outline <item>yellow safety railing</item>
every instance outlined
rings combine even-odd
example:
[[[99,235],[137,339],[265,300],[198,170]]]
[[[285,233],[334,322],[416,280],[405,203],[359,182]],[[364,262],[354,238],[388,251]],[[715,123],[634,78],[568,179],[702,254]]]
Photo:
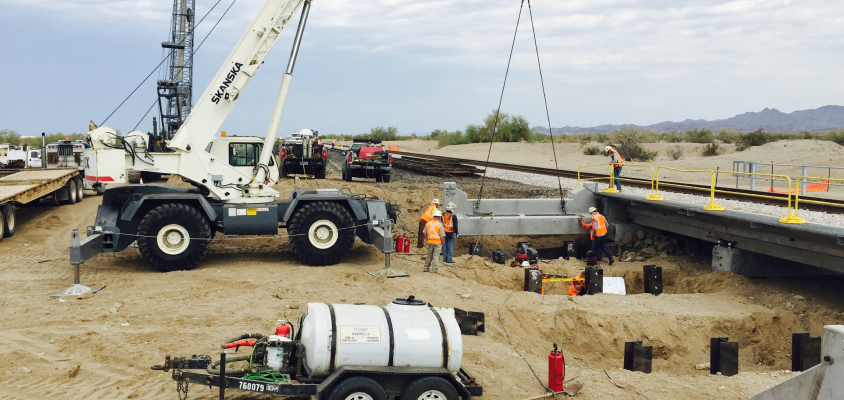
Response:
[[[828,183],[833,182],[840,182],[844,183],[844,179],[840,179],[825,177],[800,177],[797,181],[796,187],[800,188],[801,180],[812,181],[828,181]],[[804,198],[803,202],[841,207],[841,204],[839,204],[828,202],[816,200],[805,200]],[[796,217],[798,211],[800,199],[799,188],[795,196],[794,208]]]
[[[798,218],[796,215],[796,211],[792,214],[791,200],[793,187],[791,178],[785,175],[766,174],[728,171],[712,171],[713,173],[712,188],[714,197],[714,192],[729,194],[734,194],[743,196],[772,199],[777,200],[782,200],[781,197],[757,194],[742,193],[715,188],[715,176],[719,173],[738,175],[763,177],[784,179],[788,184],[788,192],[786,198],[787,204],[788,216],[780,219],[780,223],[795,224],[804,224],[806,223],[805,219]]]
[[[577,171],[578,177],[577,187],[581,187],[581,181],[595,181],[609,179],[609,187],[603,190],[604,193],[618,193],[619,191],[614,188],[615,182],[616,179],[623,181],[634,181],[636,180],[625,178],[617,178],[614,175],[614,167],[612,163],[602,163],[598,164],[594,164],[579,166]],[[610,173],[608,178],[601,177],[595,178],[581,178],[581,168],[600,166],[606,166],[610,166]],[[657,195],[654,185],[654,169],[652,165],[642,164],[625,164],[622,166],[639,167],[646,167],[651,169],[651,195],[646,197],[647,200],[658,201],[664,200],[665,199]]]

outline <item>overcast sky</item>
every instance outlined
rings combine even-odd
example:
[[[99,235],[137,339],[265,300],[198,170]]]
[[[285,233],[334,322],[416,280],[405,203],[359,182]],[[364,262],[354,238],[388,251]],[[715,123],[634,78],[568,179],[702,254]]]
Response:
[[[844,78],[844,8],[840,0],[760,0],[738,1],[704,0],[533,0],[532,5],[553,127],[630,123],[646,124],[687,119],[718,119],[770,107],[786,112],[841,103]],[[363,133],[376,126],[397,126],[401,134],[426,133],[436,129],[463,130],[467,124],[480,122],[497,105],[521,0],[315,0],[280,130],[282,135],[307,127],[326,133]],[[167,40],[172,8],[171,0],[0,0],[0,75],[3,83],[0,98],[0,129],[14,129],[26,136],[49,132],[86,132],[89,118],[99,124],[162,59],[161,41]],[[238,134],[264,135],[292,42],[294,22],[277,44],[221,129]],[[547,125],[526,5],[502,107],[503,112],[524,115],[532,125]],[[195,57],[195,103],[259,9],[263,0],[238,0]],[[156,74],[105,124],[126,133],[135,126],[154,99]],[[197,29],[198,43],[232,0],[223,0]],[[197,15],[203,16],[217,0],[197,0]],[[138,129],[151,130],[151,113]]]

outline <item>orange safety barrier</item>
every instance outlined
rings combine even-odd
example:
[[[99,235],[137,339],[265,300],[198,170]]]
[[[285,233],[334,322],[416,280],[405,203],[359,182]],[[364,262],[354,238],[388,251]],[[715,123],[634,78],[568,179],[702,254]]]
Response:
[[[400,151],[400,149],[398,145],[389,145],[388,148],[389,151]]]
[[[805,192],[829,192],[829,180],[824,180],[819,184],[808,184],[806,187]],[[789,193],[789,190],[781,189],[775,189],[777,188],[771,189],[770,188],[762,191],[772,193],[770,192],[777,193]],[[800,189],[793,189],[790,193],[798,193]]]

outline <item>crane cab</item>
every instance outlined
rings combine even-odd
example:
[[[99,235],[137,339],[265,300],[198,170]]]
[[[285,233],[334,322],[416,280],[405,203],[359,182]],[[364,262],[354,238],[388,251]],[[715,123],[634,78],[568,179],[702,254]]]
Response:
[[[264,142],[264,138],[249,136],[228,136],[224,137],[216,137],[206,146],[206,151],[215,157],[222,160],[226,160],[230,166],[247,176],[252,176],[261,154]],[[274,150],[274,154],[269,163],[269,172],[268,177],[273,184],[278,181],[279,177],[278,159]]]

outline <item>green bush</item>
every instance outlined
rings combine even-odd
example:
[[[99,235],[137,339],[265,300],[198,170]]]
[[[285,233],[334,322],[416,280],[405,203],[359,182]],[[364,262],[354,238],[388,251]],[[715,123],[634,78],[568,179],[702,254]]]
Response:
[[[686,141],[690,143],[710,143],[714,142],[714,135],[712,131],[708,129],[702,129],[694,128],[696,129],[687,130],[685,133]]]
[[[719,140],[723,143],[728,144],[734,143],[743,135],[739,132],[730,130],[722,128],[719,131],[717,138]]]
[[[583,150],[583,154],[592,156],[593,155],[599,155],[603,152],[602,151],[598,146],[589,146],[591,147],[587,147]]]
[[[682,158],[684,152],[682,147],[678,145],[669,148],[665,150],[666,154],[670,159],[674,160],[678,160]]]
[[[842,131],[831,131],[827,133],[825,139],[836,143],[842,146],[844,146],[844,130],[840,130]]]
[[[453,145],[467,144],[470,143],[467,136],[464,136],[461,131],[450,132],[446,131],[439,131],[436,137],[438,142],[438,146],[443,147]]]
[[[719,150],[719,146],[718,144],[713,142],[714,143],[709,143],[704,146],[702,150],[702,155],[705,156],[714,156],[718,154]]]
[[[685,141],[685,134],[683,133],[672,130],[662,133],[659,140],[663,142],[674,143],[679,143]]]
[[[744,134],[736,140],[736,147],[737,151],[742,151],[754,146],[759,146],[778,140],[778,137],[770,133],[764,132],[760,129]]]
[[[612,134],[613,141],[617,143],[616,148],[624,158],[629,158],[635,161],[651,161],[657,156],[658,152],[645,150],[641,145],[646,139],[652,138],[656,139],[656,134],[650,131],[644,131],[630,127],[626,127],[615,131]]]

